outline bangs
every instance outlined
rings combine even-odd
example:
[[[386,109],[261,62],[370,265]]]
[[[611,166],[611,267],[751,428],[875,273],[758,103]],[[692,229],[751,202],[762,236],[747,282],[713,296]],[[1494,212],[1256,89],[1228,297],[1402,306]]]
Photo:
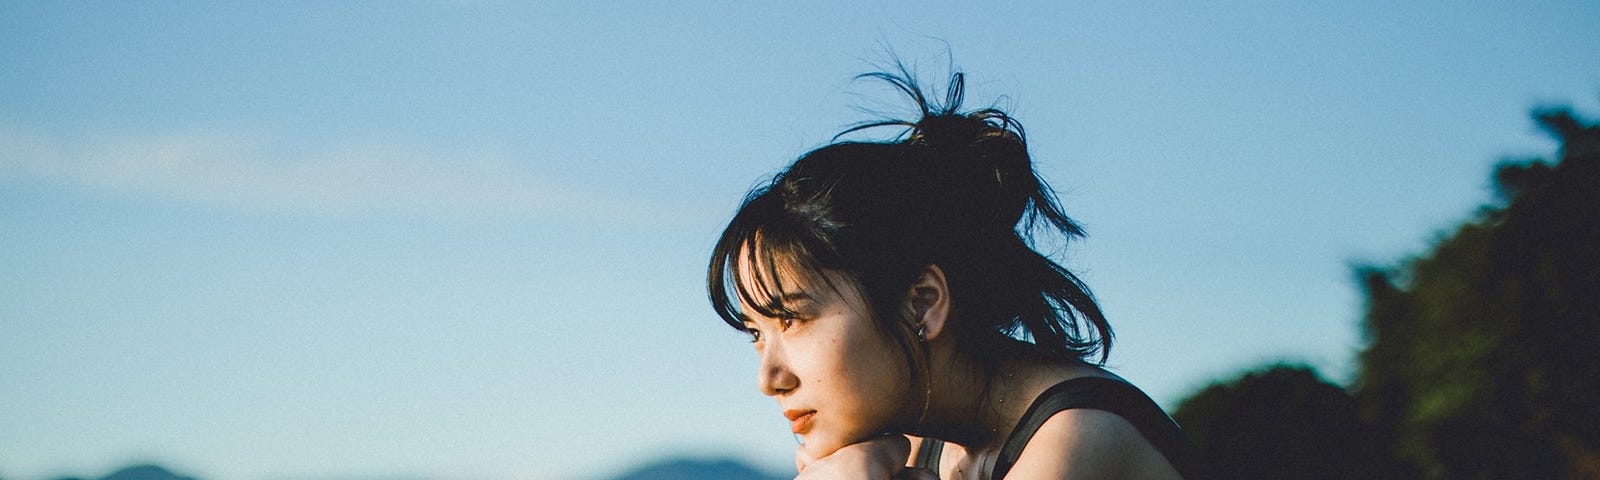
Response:
[[[789,308],[785,300],[819,287],[837,289],[835,281],[825,274],[812,250],[796,235],[785,234],[784,229],[776,225],[761,227],[736,220],[724,233],[713,253],[708,274],[709,296],[714,309],[727,324],[742,331],[749,318],[744,310],[746,306],[762,317],[777,318],[794,316],[796,312]]]

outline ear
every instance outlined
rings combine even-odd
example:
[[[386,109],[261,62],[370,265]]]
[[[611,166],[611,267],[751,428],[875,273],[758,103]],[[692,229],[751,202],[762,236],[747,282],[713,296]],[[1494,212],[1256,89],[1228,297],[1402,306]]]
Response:
[[[911,315],[910,319],[913,324],[913,329],[921,328],[925,339],[931,341],[941,334],[950,316],[951,304],[949,287],[944,273],[940,267],[930,264],[923,271],[907,292],[906,305]]]

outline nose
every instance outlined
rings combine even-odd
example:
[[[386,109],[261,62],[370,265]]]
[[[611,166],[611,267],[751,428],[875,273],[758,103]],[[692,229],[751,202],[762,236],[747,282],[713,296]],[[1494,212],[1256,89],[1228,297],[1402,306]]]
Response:
[[[760,358],[760,365],[758,373],[758,386],[762,393],[769,396],[776,396],[784,394],[798,387],[799,380],[788,368],[786,356],[781,342],[769,342],[758,350]]]

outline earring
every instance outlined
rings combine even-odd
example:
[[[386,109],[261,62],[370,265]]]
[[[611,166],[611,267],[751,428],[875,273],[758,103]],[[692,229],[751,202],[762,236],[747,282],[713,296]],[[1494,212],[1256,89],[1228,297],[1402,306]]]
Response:
[[[921,380],[924,385],[924,402],[921,413],[919,415],[916,428],[920,432],[927,418],[931,404],[932,386],[932,382],[925,369],[921,375]],[[930,363],[926,334],[926,325],[918,324],[917,335],[921,344],[921,350],[926,368],[926,363]]]

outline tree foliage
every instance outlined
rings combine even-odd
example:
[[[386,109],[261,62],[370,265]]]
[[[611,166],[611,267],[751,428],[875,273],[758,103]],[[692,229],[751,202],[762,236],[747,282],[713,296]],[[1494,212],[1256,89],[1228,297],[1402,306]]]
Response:
[[[1429,251],[1394,268],[1363,267],[1357,270],[1369,300],[1364,325],[1370,344],[1362,354],[1356,391],[1364,420],[1386,428],[1394,453],[1420,467],[1426,478],[1599,478],[1600,424],[1600,341],[1600,126],[1584,123],[1567,109],[1536,112],[1537,122],[1563,144],[1556,163],[1537,160],[1501,163],[1493,174],[1499,198]]]
[[[1556,160],[1503,161],[1492,173],[1497,197],[1458,228],[1442,236],[1429,251],[1391,267],[1361,266],[1355,270],[1368,302],[1362,322],[1369,345],[1361,354],[1352,396],[1302,367],[1274,366],[1207,389],[1182,403],[1175,416],[1217,466],[1222,478],[1257,478],[1600,479],[1600,126],[1563,109],[1535,111],[1537,124],[1561,143]]]
[[[1188,399],[1174,412],[1174,416],[1208,461],[1215,479],[1327,479],[1374,478],[1386,471],[1386,452],[1368,440],[1371,429],[1358,420],[1355,400],[1344,389],[1321,378],[1310,367],[1280,364],[1247,374],[1232,382],[1211,385]]]

